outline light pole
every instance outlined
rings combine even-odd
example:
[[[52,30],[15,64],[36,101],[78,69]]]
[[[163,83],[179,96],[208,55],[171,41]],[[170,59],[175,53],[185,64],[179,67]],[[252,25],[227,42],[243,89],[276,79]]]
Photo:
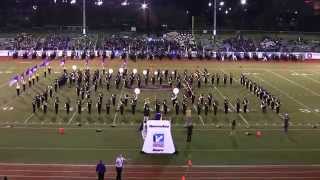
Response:
[[[83,13],[83,35],[86,36],[86,0],[83,0],[83,7],[82,9]]]
[[[146,27],[148,35],[149,37],[150,33],[150,10],[147,3],[145,1],[142,5],[141,3],[141,8],[144,12],[144,15],[146,15]]]
[[[218,1],[214,0],[214,21],[213,34],[214,44],[216,42],[217,28],[217,17],[216,19],[217,13],[217,2]]]

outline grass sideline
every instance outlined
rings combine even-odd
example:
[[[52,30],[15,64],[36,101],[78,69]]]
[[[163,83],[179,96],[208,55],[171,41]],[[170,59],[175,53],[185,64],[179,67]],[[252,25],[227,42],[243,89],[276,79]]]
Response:
[[[67,115],[62,109],[58,116],[53,115],[52,102],[49,102],[49,113],[45,116],[40,112],[33,116],[31,112],[31,99],[34,95],[53,81],[53,79],[61,73],[55,73],[45,80],[41,77],[39,83],[20,97],[16,97],[15,88],[6,86],[9,79],[16,74],[22,72],[28,67],[40,63],[40,61],[10,60],[0,62],[0,101],[1,107],[0,122],[1,126],[0,137],[5,140],[0,142],[0,162],[53,163],[94,163],[98,159],[103,159],[109,162],[113,162],[115,156],[121,152],[128,156],[133,164],[183,165],[189,159],[193,160],[194,164],[202,165],[223,164],[279,164],[298,163],[312,164],[320,162],[318,154],[320,150],[320,145],[316,143],[320,135],[318,130],[311,127],[319,124],[320,110],[320,98],[316,93],[320,86],[319,63],[281,63],[243,62],[239,63],[207,61],[167,61],[129,61],[128,69],[137,68],[139,72],[147,68],[152,70],[161,69],[177,69],[181,72],[185,69],[192,71],[199,69],[207,68],[210,73],[233,73],[236,80],[232,86],[221,86],[216,90],[210,86],[204,88],[196,92],[207,94],[211,91],[219,101],[221,107],[223,96],[228,96],[234,105],[236,97],[249,97],[251,113],[241,114],[250,126],[248,130],[245,122],[235,113],[224,115],[221,109],[217,117],[210,114],[206,117],[201,115],[203,122],[193,113],[196,126],[192,143],[186,145],[183,115],[176,116],[170,112],[170,116],[174,123],[173,135],[179,154],[172,156],[157,156],[143,155],[139,153],[142,143],[140,134],[137,130],[142,117],[142,99],[149,96],[157,96],[157,98],[169,98],[170,92],[159,93],[150,91],[142,91],[140,98],[138,114],[132,117],[128,107],[127,115],[118,117],[116,128],[109,127],[113,122],[114,114],[107,116],[104,113],[100,116],[95,113],[89,115],[85,112],[80,116],[71,113]],[[259,108],[259,101],[245,89],[240,86],[238,80],[240,73],[245,73],[281,98],[282,105],[281,111],[290,113],[292,123],[288,136],[284,135],[281,128],[282,123],[279,117],[269,110],[267,114],[262,114]],[[75,89],[67,89],[58,93],[61,100],[60,108],[68,96],[75,100]],[[233,119],[237,119],[239,123],[238,131],[235,136],[229,136],[229,122]],[[111,67],[115,69],[119,68],[122,62],[117,60],[107,62],[107,68]],[[254,134],[256,130],[261,130],[263,134],[260,138],[245,135],[246,130]],[[84,62],[76,61],[67,61],[66,66],[69,70],[74,63],[84,68]],[[58,61],[52,62],[53,72],[62,72]],[[91,69],[101,68],[99,60],[90,62]],[[66,127],[66,134],[62,136],[57,133],[57,127]],[[95,128],[103,128],[103,133],[96,133]],[[76,122],[81,122],[83,126],[77,127]],[[124,93],[132,93],[132,90],[124,90]],[[113,88],[110,93],[119,93]],[[10,124],[14,128],[5,128]]]

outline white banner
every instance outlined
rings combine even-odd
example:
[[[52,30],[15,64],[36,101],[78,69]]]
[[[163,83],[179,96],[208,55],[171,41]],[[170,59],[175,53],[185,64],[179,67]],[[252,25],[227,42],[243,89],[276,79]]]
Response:
[[[145,139],[142,151],[145,153],[150,154],[171,154],[175,153],[175,148],[172,137],[171,132],[171,123],[170,121],[158,120],[150,120],[148,121],[147,122],[147,135]]]

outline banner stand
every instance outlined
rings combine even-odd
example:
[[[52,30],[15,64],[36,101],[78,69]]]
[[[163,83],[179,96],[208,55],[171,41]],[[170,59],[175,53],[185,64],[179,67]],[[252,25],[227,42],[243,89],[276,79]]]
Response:
[[[171,133],[171,122],[166,120],[148,120],[147,123],[147,133],[143,146],[141,153],[150,154],[176,154],[177,152],[175,149],[175,147]]]

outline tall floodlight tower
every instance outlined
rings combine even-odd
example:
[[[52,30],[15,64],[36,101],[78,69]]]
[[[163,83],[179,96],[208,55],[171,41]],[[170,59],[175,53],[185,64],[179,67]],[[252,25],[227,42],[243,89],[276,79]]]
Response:
[[[83,9],[83,32],[82,32],[85,37],[86,35],[86,0],[83,0],[83,6],[82,11]]]
[[[218,1],[214,0],[214,20],[213,35],[214,41],[216,41],[217,29],[217,16],[216,18],[217,14],[217,2]]]

